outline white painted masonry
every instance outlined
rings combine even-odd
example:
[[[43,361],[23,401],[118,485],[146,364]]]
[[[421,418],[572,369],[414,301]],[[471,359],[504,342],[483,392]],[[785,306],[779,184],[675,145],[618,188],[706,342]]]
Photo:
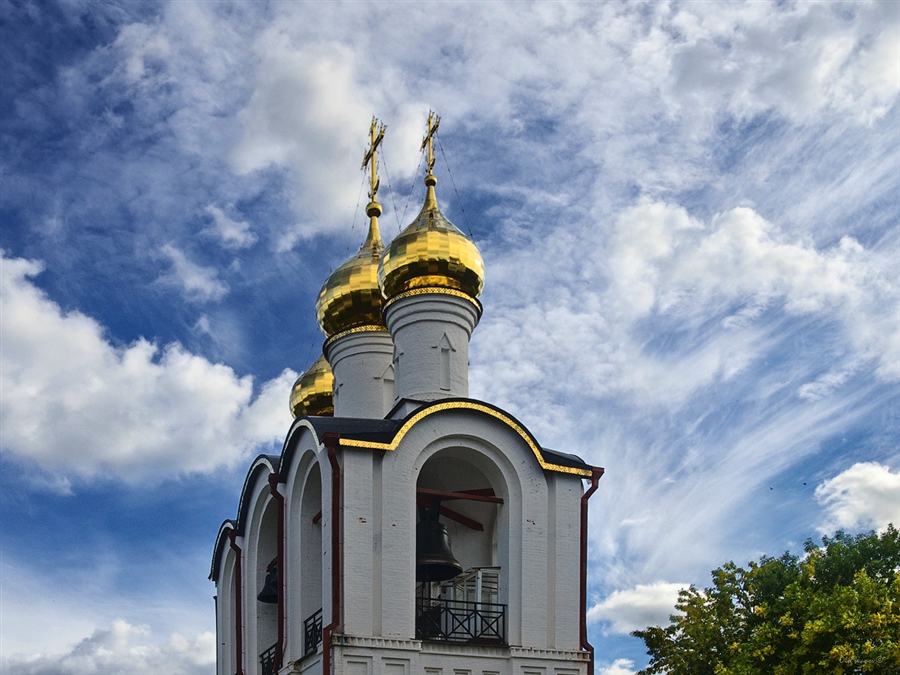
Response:
[[[543,469],[519,430],[482,411],[467,407],[464,401],[446,404],[406,427],[394,450],[352,446],[350,439],[339,446],[342,503],[337,522],[330,510],[332,473],[325,445],[310,422],[298,418],[289,434],[281,460],[279,492],[285,495],[285,647],[282,673],[323,673],[323,644],[304,656],[304,621],[321,607],[324,625],[331,623],[332,526],[339,525],[342,615],[331,644],[334,675],[408,673],[586,675],[589,655],[579,648],[579,511],[583,485],[581,476]],[[446,519],[455,554],[464,567],[495,566],[501,569],[499,600],[506,607],[506,645],[452,644],[416,639],[415,525],[417,487],[450,492],[490,488],[504,503],[454,502],[454,510],[485,525],[481,533]],[[275,548],[275,529],[268,520],[275,505],[259,459],[242,498],[247,528],[238,539],[244,556],[244,578],[241,592],[245,634],[241,673],[260,674],[259,655],[269,644],[263,644],[267,606],[255,601],[267,558]],[[234,555],[218,557],[219,675],[234,675],[234,615],[230,585],[234,583]]]
[[[385,320],[394,342],[395,403],[405,399],[420,401],[431,401],[447,398],[468,396],[468,346],[471,335],[480,317],[478,309],[472,300],[441,292],[432,292],[395,298],[385,309]]]
[[[394,398],[394,380],[392,363],[394,348],[390,334],[385,330],[371,330],[351,332],[336,336],[326,343],[325,354],[334,374],[334,417],[350,417],[383,419],[393,406]]]

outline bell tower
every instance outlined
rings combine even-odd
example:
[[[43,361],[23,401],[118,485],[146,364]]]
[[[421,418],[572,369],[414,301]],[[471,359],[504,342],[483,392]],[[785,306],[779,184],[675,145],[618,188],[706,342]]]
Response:
[[[468,397],[468,341],[480,318],[484,267],[478,247],[441,213],[435,191],[433,140],[441,119],[431,113],[422,147],[427,154],[426,197],[419,215],[385,248],[378,233],[377,152],[385,130],[373,120],[363,167],[370,172],[369,232],[360,252],[337,268],[325,282],[316,305],[318,320],[327,337],[321,359],[299,378],[290,396],[294,418],[279,456],[260,456],[250,467],[235,519],[223,522],[214,550],[211,578],[217,585],[218,675],[316,674],[323,675],[585,675],[593,672],[593,651],[586,632],[587,504],[603,472],[574,455],[544,448],[520,421],[494,405]]]

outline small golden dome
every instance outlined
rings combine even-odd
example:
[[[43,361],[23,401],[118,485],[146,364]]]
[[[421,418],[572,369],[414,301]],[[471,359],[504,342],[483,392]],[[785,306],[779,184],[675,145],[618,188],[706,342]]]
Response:
[[[383,326],[382,312],[383,296],[378,283],[378,268],[384,247],[378,230],[377,217],[381,212],[381,207],[374,201],[367,206],[367,213],[370,217],[370,227],[367,239],[357,254],[338,267],[326,280],[320,291],[316,304],[317,319],[322,330],[328,337],[352,328],[365,325]]]
[[[307,415],[328,416],[333,416],[334,412],[333,397],[333,389],[334,377],[330,365],[324,356],[320,357],[297,379],[292,388],[290,399],[290,409],[294,418]]]
[[[482,290],[484,279],[484,262],[476,245],[448,220],[440,211],[434,193],[435,178],[430,174],[426,177],[427,193],[426,200],[419,215],[404,231],[399,234],[385,250],[378,272],[380,286],[385,298],[389,299],[401,293],[415,288],[436,287],[458,290],[476,299]]]

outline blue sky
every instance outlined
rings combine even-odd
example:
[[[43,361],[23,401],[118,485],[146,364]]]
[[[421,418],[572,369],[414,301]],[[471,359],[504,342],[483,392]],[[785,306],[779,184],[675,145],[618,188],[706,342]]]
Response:
[[[436,172],[442,209],[460,228],[471,231],[486,260],[485,314],[471,341],[470,394],[510,410],[548,447],[578,454],[608,471],[591,503],[590,637],[597,649],[598,675],[626,675],[647,662],[630,630],[666,620],[680,585],[707,583],[712,568],[790,549],[841,526],[857,532],[900,520],[900,6],[897,2],[813,3],[435,3],[0,2],[0,227],[2,312],[0,479],[0,666],[9,675],[96,672],[202,674],[214,672],[213,586],[205,578],[220,521],[233,516],[246,467],[259,452],[277,452],[287,428],[289,385],[321,352],[313,305],[321,282],[363,242],[361,159],[373,114],[388,125],[382,160],[383,233],[388,240],[412,219],[422,197],[419,145],[429,108],[442,115]]]

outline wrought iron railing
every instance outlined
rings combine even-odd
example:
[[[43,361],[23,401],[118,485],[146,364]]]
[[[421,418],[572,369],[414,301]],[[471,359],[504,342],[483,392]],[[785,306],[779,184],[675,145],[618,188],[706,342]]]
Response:
[[[440,599],[418,598],[417,602],[416,621],[416,638],[424,640],[466,643],[505,644],[506,622],[506,604],[468,602]]]
[[[304,654],[308,654],[315,651],[323,638],[323,622],[322,609],[319,609],[304,621]]]
[[[275,675],[275,665],[277,642],[260,654],[261,675]]]

